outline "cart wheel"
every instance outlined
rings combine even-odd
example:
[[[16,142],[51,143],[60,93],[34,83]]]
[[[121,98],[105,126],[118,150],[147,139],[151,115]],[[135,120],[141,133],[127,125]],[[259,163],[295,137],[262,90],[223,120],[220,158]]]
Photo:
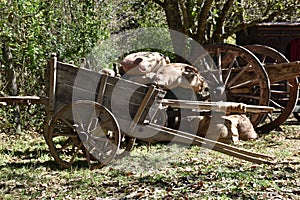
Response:
[[[119,147],[121,135],[118,124],[115,118],[107,108],[97,103],[89,101],[77,101],[67,105],[54,115],[49,126],[49,130],[46,136],[46,140],[51,154],[54,158],[62,167],[67,168],[71,167],[75,163],[87,162],[89,168],[93,169],[102,167],[110,162],[114,157]]]
[[[266,72],[260,61],[255,57],[255,55],[245,48],[240,46],[229,44],[214,44],[205,47],[214,61],[217,67],[222,69],[222,77],[225,88],[226,98],[228,102],[236,102],[243,103],[251,105],[256,105],[265,106],[269,105],[270,93],[270,85],[268,77]],[[264,117],[265,114],[254,114],[249,117],[254,127],[258,126],[258,125]]]
[[[273,83],[271,81],[271,91],[270,106],[274,107],[275,109],[272,114],[267,114],[262,126],[258,127],[258,130],[267,131],[274,129],[280,126],[290,115],[293,111],[297,103],[298,99],[298,81],[296,77],[292,79]],[[244,47],[248,49],[253,53],[254,53],[259,60],[264,64],[289,63],[288,59],[282,54],[276,50],[272,48],[266,46],[260,45],[248,45]]]

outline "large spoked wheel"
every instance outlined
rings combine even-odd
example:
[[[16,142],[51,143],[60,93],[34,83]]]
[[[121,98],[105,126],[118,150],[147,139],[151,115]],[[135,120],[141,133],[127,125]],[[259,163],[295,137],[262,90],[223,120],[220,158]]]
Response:
[[[114,157],[119,147],[121,135],[118,123],[115,118],[107,108],[97,103],[89,101],[77,101],[67,105],[54,115],[51,121],[48,129],[48,133],[46,133],[45,138],[49,147],[51,155],[54,157],[55,161],[59,163],[63,168],[68,168],[76,164],[86,163],[89,168],[93,169],[102,167],[109,163]]]
[[[256,105],[265,106],[269,105],[270,93],[270,85],[268,77],[266,72],[260,61],[255,57],[255,55],[245,48],[236,45],[228,44],[214,44],[205,47],[215,63],[217,67],[222,72],[222,80],[225,88],[226,98],[228,102],[236,102],[245,103],[251,105]],[[258,126],[265,114],[254,114],[249,117],[254,127]]]
[[[268,131],[276,128],[280,126],[290,115],[293,111],[297,103],[298,99],[298,82],[297,77],[289,80],[277,82],[273,82],[270,80],[271,88],[271,92],[270,105],[276,109],[271,114],[267,114],[262,125],[257,129],[264,131]],[[287,58],[282,54],[274,49],[266,46],[260,45],[248,45],[244,47],[248,49],[258,57],[261,62],[266,68],[268,64],[287,63],[289,62]]]

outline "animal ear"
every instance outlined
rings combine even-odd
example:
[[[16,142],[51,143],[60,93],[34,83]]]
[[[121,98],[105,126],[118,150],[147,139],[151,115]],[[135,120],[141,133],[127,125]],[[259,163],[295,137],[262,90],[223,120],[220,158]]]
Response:
[[[166,64],[169,64],[170,62],[170,61],[169,57],[165,56]]]
[[[163,59],[167,62],[165,63],[168,64],[170,63],[170,61],[169,57],[161,53],[159,53],[162,58],[165,58]]]
[[[198,72],[198,70],[192,66],[187,65],[184,67],[184,71],[189,72],[193,72],[197,74]]]

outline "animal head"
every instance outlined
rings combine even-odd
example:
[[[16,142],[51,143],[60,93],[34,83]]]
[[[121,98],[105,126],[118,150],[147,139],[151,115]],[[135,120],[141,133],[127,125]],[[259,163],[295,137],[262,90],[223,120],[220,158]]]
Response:
[[[160,53],[156,52],[136,52],[138,53],[133,53],[128,55],[120,62],[121,66],[121,67],[125,73],[127,73],[135,75],[145,74],[151,72],[155,72],[162,66],[166,64],[170,63],[170,59],[166,56]]]
[[[205,82],[204,78],[201,76],[196,68],[190,65],[182,63],[171,63],[163,66],[158,70],[156,75],[154,78],[154,82],[161,87],[171,89],[177,87],[187,88],[191,88],[196,92],[200,92],[204,89]]]

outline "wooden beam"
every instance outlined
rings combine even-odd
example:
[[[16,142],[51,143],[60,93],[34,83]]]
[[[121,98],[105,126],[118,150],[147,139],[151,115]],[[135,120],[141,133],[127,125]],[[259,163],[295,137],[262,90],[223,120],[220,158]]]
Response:
[[[300,61],[295,61],[297,62],[283,63],[266,65],[265,68],[268,74],[270,81],[271,84],[274,83],[278,82],[295,78],[299,76],[300,76]]]
[[[194,109],[199,111],[204,110],[211,110],[223,112],[227,114],[234,113],[238,113],[242,114],[242,113],[246,114],[247,113],[269,113],[274,111],[273,107],[266,106],[262,106],[248,105],[243,103],[227,102],[207,102],[195,101],[179,100],[167,99],[163,99],[161,102],[163,106],[169,106],[173,108],[179,108]]]

